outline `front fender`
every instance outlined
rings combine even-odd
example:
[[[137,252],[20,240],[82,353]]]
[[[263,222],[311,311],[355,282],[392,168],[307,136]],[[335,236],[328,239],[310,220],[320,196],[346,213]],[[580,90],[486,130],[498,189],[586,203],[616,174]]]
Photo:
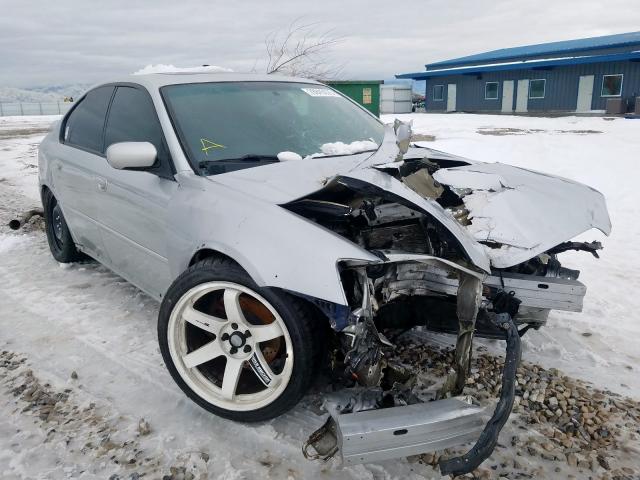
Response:
[[[180,185],[169,207],[169,222],[168,243],[170,266],[174,278],[187,268],[190,260],[198,250],[209,248],[225,254],[240,264],[259,286],[277,287],[342,305],[347,305],[337,266],[340,260],[347,259],[369,262],[380,262],[379,258],[336,234],[279,206],[265,202],[223,185],[192,174],[181,173],[176,176]]]

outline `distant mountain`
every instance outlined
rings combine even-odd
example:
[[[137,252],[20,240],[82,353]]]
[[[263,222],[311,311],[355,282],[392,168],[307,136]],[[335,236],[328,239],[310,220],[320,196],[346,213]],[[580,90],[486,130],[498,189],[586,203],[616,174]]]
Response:
[[[27,90],[37,92],[44,93],[48,93],[61,96],[70,96],[76,98],[76,99],[83,95],[93,84],[71,84],[67,85],[48,86],[40,87],[32,87]]]
[[[52,86],[40,87],[36,87],[25,89],[10,87],[0,87],[0,102],[6,103],[10,102],[39,103],[63,101],[65,96],[70,96],[77,100],[91,85],[77,84],[71,85]]]

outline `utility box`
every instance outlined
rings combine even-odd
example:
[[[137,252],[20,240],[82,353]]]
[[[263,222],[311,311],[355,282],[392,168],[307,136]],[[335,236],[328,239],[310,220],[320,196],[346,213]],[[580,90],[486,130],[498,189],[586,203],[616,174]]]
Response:
[[[626,102],[621,98],[608,98],[606,104],[606,114],[622,114],[626,112]]]
[[[381,113],[411,113],[413,105],[412,98],[412,89],[411,85],[403,84],[391,84],[381,86]]]
[[[329,80],[323,82],[356,102],[368,110],[376,116],[380,116],[380,86],[385,82],[381,80]]]

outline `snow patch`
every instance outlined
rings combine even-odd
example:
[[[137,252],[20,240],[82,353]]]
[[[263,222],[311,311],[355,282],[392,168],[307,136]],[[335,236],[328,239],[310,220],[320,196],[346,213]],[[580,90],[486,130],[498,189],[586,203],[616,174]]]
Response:
[[[0,237],[0,253],[4,253],[8,252],[16,247],[29,241],[24,236],[8,235],[4,235]]]
[[[335,156],[336,155],[351,155],[367,151],[377,150],[379,147],[377,143],[369,140],[362,141],[355,141],[348,144],[341,142],[326,143],[321,146],[321,154]]]
[[[298,153],[289,151],[282,151],[284,152],[279,152],[277,155],[278,160],[282,162],[289,161],[293,161],[302,160],[302,158]]]
[[[133,73],[133,75],[140,75],[160,73],[224,73],[233,72],[233,70],[224,67],[208,65],[210,66],[186,67],[176,67],[171,64],[150,64]]]

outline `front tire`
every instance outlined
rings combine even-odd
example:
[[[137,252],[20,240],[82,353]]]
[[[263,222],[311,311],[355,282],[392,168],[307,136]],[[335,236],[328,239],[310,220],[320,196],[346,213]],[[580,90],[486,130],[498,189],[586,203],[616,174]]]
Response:
[[[196,403],[216,415],[233,420],[246,422],[263,421],[279,416],[294,406],[307,391],[313,379],[322,343],[315,341],[313,330],[320,330],[322,326],[314,324],[311,310],[299,299],[274,289],[260,288],[240,266],[230,260],[212,257],[196,263],[176,279],[168,291],[161,305],[158,323],[158,333],[161,352],[166,365],[176,383]]]
[[[77,250],[69,229],[59,204],[53,194],[49,189],[45,189],[42,194],[43,207],[44,213],[45,229],[50,250],[54,258],[61,263],[70,263],[79,261],[83,259],[82,253]]]

